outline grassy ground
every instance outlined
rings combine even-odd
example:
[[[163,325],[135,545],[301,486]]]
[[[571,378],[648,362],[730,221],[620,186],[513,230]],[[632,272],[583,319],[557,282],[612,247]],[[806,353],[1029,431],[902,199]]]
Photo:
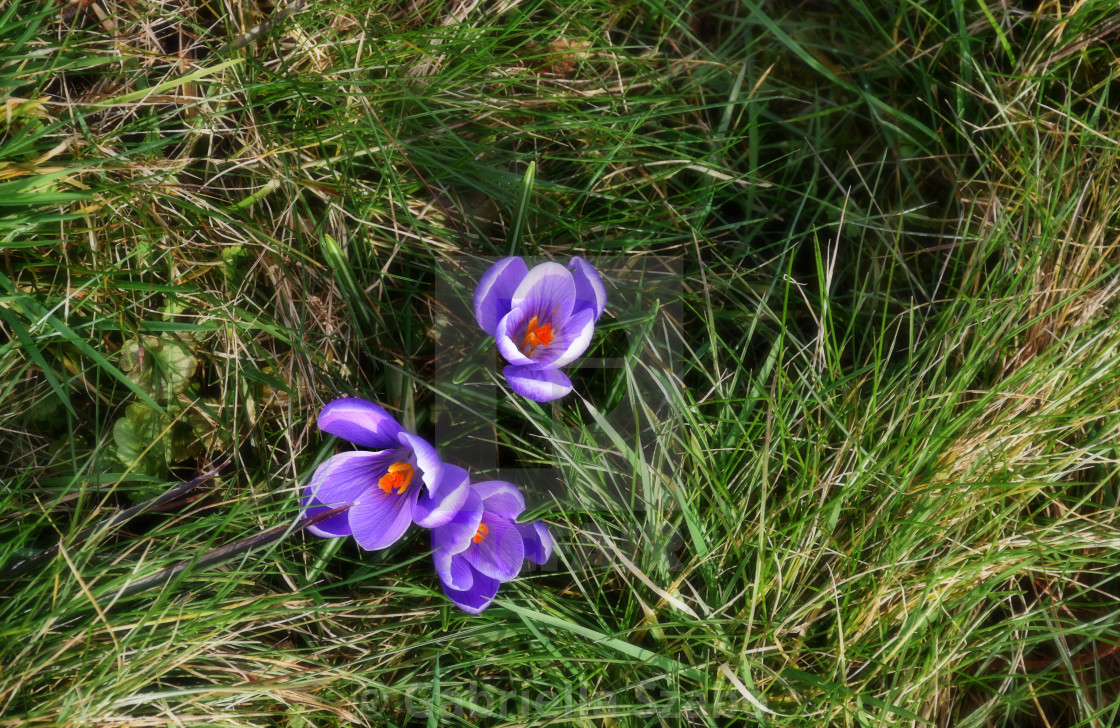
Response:
[[[123,0],[63,3],[8,0],[0,5],[0,357],[0,565],[59,546],[28,573],[0,577],[0,725],[435,725],[1120,726],[1120,522],[1120,283],[1117,76],[1120,29],[1112,2],[598,2],[310,2],[301,5]],[[436,443],[446,459],[519,483],[559,541],[553,564],[507,585],[483,616],[458,613],[442,598],[420,532],[380,553],[299,533],[218,565],[197,565],[140,591],[140,580],[226,544],[296,522],[298,492],[317,463],[341,446],[314,427],[321,404],[343,394],[379,400]],[[486,261],[513,251],[540,260],[582,254],[604,270],[611,302],[569,398],[544,408],[509,395],[467,305]],[[231,464],[196,495],[114,527],[107,518],[227,459]],[[530,162],[536,177],[526,209],[519,208]]]

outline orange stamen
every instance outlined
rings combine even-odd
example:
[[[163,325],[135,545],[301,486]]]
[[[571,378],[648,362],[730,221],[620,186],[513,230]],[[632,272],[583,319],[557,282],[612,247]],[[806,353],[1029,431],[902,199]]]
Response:
[[[388,494],[395,489],[398,494],[403,494],[409,486],[414,473],[414,469],[410,464],[403,462],[396,462],[389,466],[387,473],[379,479],[378,484],[382,491]]]
[[[529,356],[537,346],[546,346],[552,343],[554,336],[550,323],[539,325],[539,320],[537,316],[533,316],[527,325],[526,332],[523,342],[528,349],[526,353]]]
[[[489,530],[487,525],[481,522],[476,533],[473,537],[472,540],[475,544],[479,543],[485,539],[487,535]]]

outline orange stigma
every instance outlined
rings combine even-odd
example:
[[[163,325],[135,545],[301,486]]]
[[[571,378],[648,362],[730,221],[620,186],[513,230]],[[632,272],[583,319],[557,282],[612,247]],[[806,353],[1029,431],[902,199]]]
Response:
[[[398,494],[403,494],[409,486],[414,473],[414,469],[410,464],[403,462],[396,462],[389,466],[387,473],[379,479],[378,484],[382,491],[388,494],[395,489]]]
[[[480,543],[485,539],[487,535],[489,530],[487,525],[481,522],[476,533],[471,540],[475,543]]]
[[[551,325],[547,323],[541,326],[537,316],[533,316],[528,323],[524,340],[524,345],[529,350],[525,353],[530,356],[533,350],[538,346],[547,346],[552,342],[554,334]]]

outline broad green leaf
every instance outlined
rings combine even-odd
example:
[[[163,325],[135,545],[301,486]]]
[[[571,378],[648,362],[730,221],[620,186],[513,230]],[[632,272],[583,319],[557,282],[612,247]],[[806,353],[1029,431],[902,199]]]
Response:
[[[197,411],[184,412],[182,406],[177,403],[170,403],[167,414],[162,414],[143,403],[137,402],[127,406],[124,416],[115,422],[113,433],[117,459],[124,465],[132,468],[134,472],[150,475],[161,475],[170,466],[198,455],[202,449],[200,437],[206,433],[208,426],[206,418]],[[141,488],[130,493],[130,498],[149,497],[150,488]]]
[[[160,414],[143,403],[132,403],[127,406],[124,416],[115,423],[113,432],[117,457],[124,464],[143,474],[154,475],[160,472],[164,466],[165,456],[165,448],[164,441],[158,437],[162,429]]]
[[[133,383],[158,401],[166,402],[185,391],[197,367],[197,359],[183,342],[168,337],[142,336],[139,342],[131,342],[122,347],[120,354],[120,368]]]

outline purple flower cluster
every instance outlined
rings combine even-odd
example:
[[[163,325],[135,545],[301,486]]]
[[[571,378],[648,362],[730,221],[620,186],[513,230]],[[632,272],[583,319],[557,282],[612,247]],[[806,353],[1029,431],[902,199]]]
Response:
[[[539,402],[547,402],[561,397],[572,391],[572,383],[560,368],[576,360],[588,347],[595,325],[606,307],[606,290],[597,271],[581,257],[573,257],[566,268],[555,262],[541,263],[530,270],[521,257],[507,257],[494,264],[481,278],[474,297],[474,310],[478,324],[495,339],[499,350],[508,363],[502,372],[512,389],[524,397]]]
[[[383,549],[398,541],[412,523],[431,530],[434,564],[445,592],[454,604],[471,613],[479,613],[491,603],[501,582],[515,578],[526,558],[541,565],[551,556],[552,538],[542,522],[518,523],[516,519],[526,507],[519,491],[508,482],[490,481],[472,484],[465,469],[441,462],[434,448],[422,438],[403,429],[382,407],[359,398],[333,400],[319,413],[319,429],[371,450],[344,452],[331,457],[317,469],[302,496],[303,517],[309,517],[343,504],[351,508],[308,528],[312,533],[327,538],[353,536],[362,549]]]
[[[430,530],[435,571],[448,598],[464,611],[478,614],[492,602],[501,583],[515,578],[526,560],[543,565],[551,556],[554,541],[543,522],[518,523],[525,506],[523,496],[512,484],[501,481],[472,482],[464,469],[441,461],[431,444],[406,430],[379,405],[360,399],[338,399],[327,404],[318,417],[320,429],[369,450],[345,452],[334,456],[317,468],[300,501],[305,519],[322,513],[323,520],[307,527],[313,533],[326,539],[353,536],[362,549],[384,549],[399,540],[413,523]],[[495,339],[499,350],[508,363],[502,372],[516,393],[542,403],[562,397],[572,390],[572,383],[560,369],[576,360],[586,349],[606,305],[606,291],[598,272],[582,258],[572,257],[567,267],[550,261],[530,269],[521,257],[507,257],[494,264],[483,276],[475,292],[474,309],[478,324]],[[326,513],[340,506],[349,508],[332,516]]]

